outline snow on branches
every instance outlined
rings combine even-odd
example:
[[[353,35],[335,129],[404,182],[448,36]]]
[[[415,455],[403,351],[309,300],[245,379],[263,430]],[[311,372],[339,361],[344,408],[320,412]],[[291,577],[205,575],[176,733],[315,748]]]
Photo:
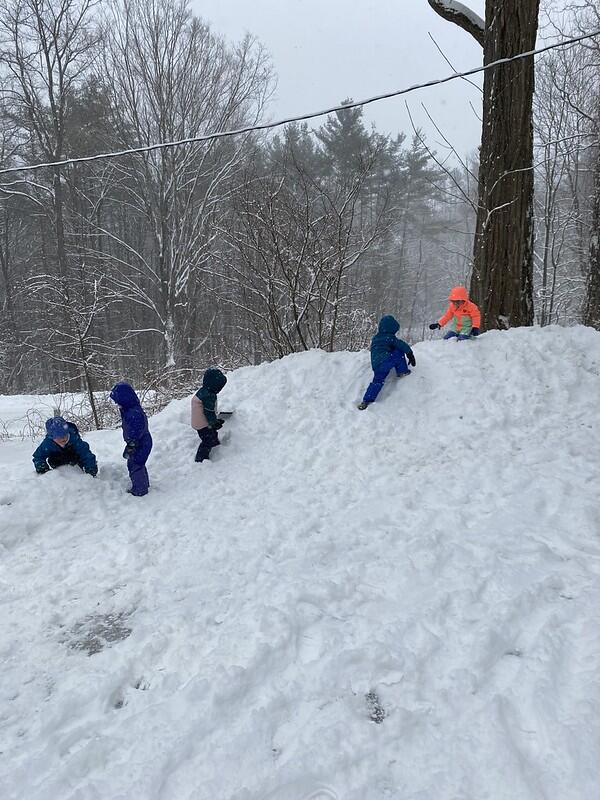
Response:
[[[455,0],[428,0],[429,4],[433,10],[446,20],[453,22],[468,32],[483,46],[485,29],[485,22],[480,16],[462,3]]]

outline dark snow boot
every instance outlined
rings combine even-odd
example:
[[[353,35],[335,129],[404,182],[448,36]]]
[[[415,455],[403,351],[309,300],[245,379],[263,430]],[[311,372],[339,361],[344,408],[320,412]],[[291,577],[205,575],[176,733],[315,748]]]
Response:
[[[357,406],[358,410],[364,410],[368,407],[369,403],[363,401]]]

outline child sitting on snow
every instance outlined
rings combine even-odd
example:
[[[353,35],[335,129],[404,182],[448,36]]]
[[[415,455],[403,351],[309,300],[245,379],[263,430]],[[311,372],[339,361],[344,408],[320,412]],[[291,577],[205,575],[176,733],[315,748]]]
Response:
[[[96,457],[91,451],[89,445],[81,439],[76,425],[66,421],[60,415],[47,420],[45,426],[47,434],[43,441],[34,452],[32,459],[37,473],[42,475],[52,469],[65,465],[76,465],[89,475],[96,476],[98,471]]]
[[[148,493],[149,485],[149,476],[145,465],[152,449],[153,443],[148,427],[147,417],[142,408],[139,398],[130,384],[125,382],[115,384],[110,394],[110,398],[119,406],[122,422],[122,432],[126,445],[122,456],[127,459],[127,466],[132,485],[127,491],[134,496],[143,496]]]
[[[457,286],[452,289],[449,295],[449,306],[446,312],[438,322],[429,325],[430,330],[438,330],[452,320],[451,330],[447,332],[443,338],[448,339],[456,338],[460,340],[466,340],[479,335],[480,331],[480,310],[474,303],[469,300],[468,293],[465,287]]]
[[[201,441],[196,453],[195,462],[201,462],[209,458],[211,449],[220,444],[218,430],[223,426],[223,421],[217,417],[217,395],[226,384],[227,378],[219,369],[209,368],[204,373],[201,387],[192,398],[191,405],[191,426],[197,431]]]
[[[399,329],[399,324],[393,316],[383,316],[379,324],[377,334],[372,338],[370,350],[371,356],[371,365],[374,372],[373,378],[365,393],[362,403],[357,407],[361,410],[366,409],[369,404],[375,401],[384,384],[386,378],[391,369],[395,369],[398,377],[411,373],[406,362],[407,358],[411,366],[416,366],[416,361],[411,347],[404,341],[395,336]]]

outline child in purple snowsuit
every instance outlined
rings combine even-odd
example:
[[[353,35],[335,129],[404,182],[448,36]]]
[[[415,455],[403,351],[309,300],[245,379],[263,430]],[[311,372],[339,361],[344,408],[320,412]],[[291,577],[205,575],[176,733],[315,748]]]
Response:
[[[148,427],[147,417],[141,406],[140,400],[131,385],[125,382],[115,384],[110,394],[110,398],[119,406],[122,422],[122,432],[126,445],[122,456],[127,459],[127,465],[132,484],[128,492],[135,496],[142,496],[148,494],[149,484],[149,478],[145,465],[151,451],[153,442]]]

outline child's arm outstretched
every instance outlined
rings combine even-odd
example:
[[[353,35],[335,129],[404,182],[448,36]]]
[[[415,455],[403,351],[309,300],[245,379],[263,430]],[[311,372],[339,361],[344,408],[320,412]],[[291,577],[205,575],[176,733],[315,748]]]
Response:
[[[416,361],[413,350],[408,343],[403,340],[396,338],[395,349],[403,353],[406,357],[410,365],[414,367],[416,366]]]

